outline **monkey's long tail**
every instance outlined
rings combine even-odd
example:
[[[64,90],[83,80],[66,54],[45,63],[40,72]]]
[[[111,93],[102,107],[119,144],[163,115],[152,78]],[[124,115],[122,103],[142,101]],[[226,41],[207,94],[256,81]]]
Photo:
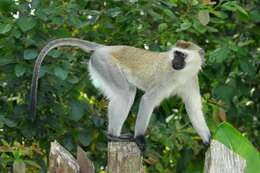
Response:
[[[30,109],[32,121],[34,121],[36,118],[36,114],[37,96],[37,92],[39,75],[41,64],[48,53],[48,52],[57,47],[62,46],[74,46],[78,47],[83,50],[83,51],[88,52],[94,51],[97,47],[102,47],[103,45],[92,42],[74,38],[63,38],[61,39],[57,39],[50,42],[42,49],[36,60],[34,67],[33,75],[32,80],[30,98],[31,102],[30,105]]]

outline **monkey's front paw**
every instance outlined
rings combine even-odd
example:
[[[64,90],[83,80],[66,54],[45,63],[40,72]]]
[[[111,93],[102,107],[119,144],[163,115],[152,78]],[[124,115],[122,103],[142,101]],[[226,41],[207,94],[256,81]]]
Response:
[[[211,143],[211,137],[209,137],[207,141],[203,141],[203,142],[206,146],[206,148],[209,148]]]
[[[135,141],[138,147],[143,154],[145,151],[146,144],[145,140],[145,136],[143,135],[139,135],[135,137]]]
[[[209,131],[205,136],[207,137],[202,138],[204,144],[206,145],[210,145],[211,139],[211,135]]]

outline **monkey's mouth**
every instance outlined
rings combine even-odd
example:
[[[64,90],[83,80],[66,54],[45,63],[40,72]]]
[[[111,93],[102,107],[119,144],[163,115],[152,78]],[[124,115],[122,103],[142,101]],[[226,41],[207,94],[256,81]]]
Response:
[[[174,59],[172,61],[172,67],[176,70],[180,70],[184,68],[186,63],[185,60],[185,59],[187,55],[179,51],[175,51],[174,54]]]
[[[179,61],[175,62],[174,61],[173,59],[172,66],[175,70],[180,70],[184,68],[185,66],[185,62],[184,61],[180,61],[179,63]]]

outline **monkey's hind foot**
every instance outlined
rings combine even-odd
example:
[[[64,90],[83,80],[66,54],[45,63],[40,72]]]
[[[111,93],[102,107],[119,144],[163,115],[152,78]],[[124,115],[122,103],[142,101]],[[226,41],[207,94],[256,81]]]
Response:
[[[146,148],[146,144],[145,137],[144,135],[139,135],[135,137],[135,141],[142,154],[144,154]]]
[[[109,141],[116,142],[130,142],[135,141],[133,135],[131,134],[122,134],[119,136],[115,136],[111,134],[107,134],[107,137]]]

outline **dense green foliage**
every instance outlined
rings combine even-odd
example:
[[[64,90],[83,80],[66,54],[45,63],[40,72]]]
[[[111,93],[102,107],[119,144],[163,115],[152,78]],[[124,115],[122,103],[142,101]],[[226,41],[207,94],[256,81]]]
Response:
[[[115,44],[124,44],[143,48],[145,44],[152,51],[162,51],[166,50],[179,39],[194,41],[206,50],[206,61],[203,70],[200,74],[200,83],[203,100],[205,116],[212,132],[221,121],[228,121],[246,136],[259,150],[260,146],[260,70],[260,26],[260,2],[256,0],[247,1],[243,0],[221,1],[215,5],[211,5],[209,0],[143,0],[135,2],[107,0],[0,0],[0,140],[0,153],[0,171],[7,172],[13,162],[25,161],[31,171],[36,170],[46,172],[46,159],[50,142],[56,139],[73,152],[78,143],[86,149],[98,168],[106,165],[106,139],[105,135],[107,118],[106,113],[107,100],[92,86],[87,74],[86,61],[90,57],[78,49],[65,47],[54,50],[49,54],[42,66],[39,90],[38,118],[35,123],[31,123],[28,111],[29,93],[34,61],[42,47],[50,40],[63,37],[76,37],[108,45]],[[163,102],[160,107],[156,108],[147,133],[148,152],[145,156],[145,163],[149,172],[158,172],[162,173],[179,172],[196,173],[202,170],[205,147],[191,126],[185,112],[184,107],[178,98],[174,97]],[[135,118],[140,97],[142,93],[138,91],[138,96],[125,126],[124,130],[133,132]]]

